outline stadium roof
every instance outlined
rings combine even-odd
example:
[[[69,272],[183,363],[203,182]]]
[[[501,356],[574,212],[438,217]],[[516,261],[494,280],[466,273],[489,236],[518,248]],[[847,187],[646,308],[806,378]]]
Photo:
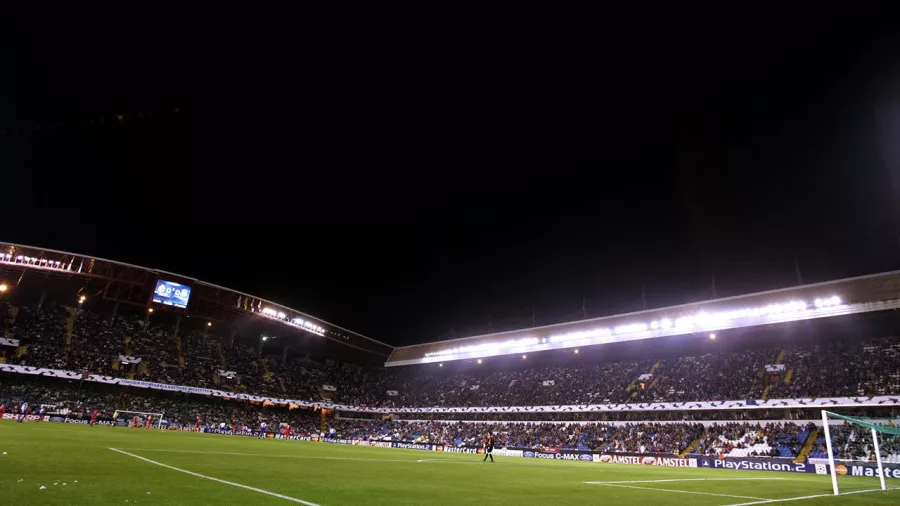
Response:
[[[0,282],[4,269],[33,270],[52,275],[86,278],[102,282],[102,298],[112,301],[145,306],[155,305],[153,294],[160,279],[191,287],[186,309],[169,306],[172,311],[183,311],[186,315],[224,321],[231,312],[252,315],[307,333],[323,337],[360,350],[388,357],[393,347],[319,318],[257,296],[190,277],[164,271],[106,259],[57,250],[0,242]]]
[[[386,367],[482,358],[486,357],[581,347],[686,334],[709,333],[731,329],[900,308],[900,271],[884,273],[813,284],[643,311],[526,329],[395,348],[386,362]]]

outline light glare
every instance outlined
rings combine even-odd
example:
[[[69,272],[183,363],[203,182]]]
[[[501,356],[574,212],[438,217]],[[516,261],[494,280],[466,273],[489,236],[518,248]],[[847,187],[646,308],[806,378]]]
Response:
[[[781,303],[773,303],[763,306],[712,312],[701,311],[694,314],[687,314],[672,318],[664,318],[647,322],[635,322],[617,326],[612,329],[608,328],[583,329],[539,338],[532,337],[459,346],[425,353],[425,358],[440,357],[472,358],[528,351],[539,351],[548,349],[547,344],[592,345],[620,341],[615,335],[632,335],[631,339],[658,337],[671,334],[657,334],[661,331],[666,332],[689,333],[701,330],[714,330],[739,326],[735,321],[747,318],[765,317],[771,315],[786,315],[793,319],[792,315],[808,310],[810,305],[802,300],[792,300]],[[813,306],[821,309],[842,305],[840,296],[834,295],[824,298],[814,298]],[[715,334],[711,333],[709,339],[715,339]],[[567,346],[551,346],[557,348]]]

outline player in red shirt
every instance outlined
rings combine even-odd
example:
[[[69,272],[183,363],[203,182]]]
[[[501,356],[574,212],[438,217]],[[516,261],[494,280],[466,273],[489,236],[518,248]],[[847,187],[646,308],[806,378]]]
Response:
[[[2,419],[4,415],[5,411],[5,404],[1,403],[0,404],[0,419]]]
[[[200,430],[201,421],[199,417],[196,421],[194,430],[195,432],[199,432]]]
[[[96,408],[92,413],[90,422],[90,426],[94,426],[96,422],[98,415],[98,411]]]
[[[283,433],[285,439],[289,439],[291,434],[291,429],[290,425],[286,425]]]
[[[146,422],[145,427],[147,429],[151,428],[153,421],[153,416],[151,415],[149,415]]]
[[[134,416],[133,418],[132,427],[134,428],[138,428],[139,426],[139,418],[138,416]]]

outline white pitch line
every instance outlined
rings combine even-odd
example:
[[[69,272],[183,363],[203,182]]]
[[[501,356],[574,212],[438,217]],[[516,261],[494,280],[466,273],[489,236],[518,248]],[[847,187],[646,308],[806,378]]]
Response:
[[[470,464],[476,462],[470,461],[463,461],[444,458],[424,459],[415,460],[411,459],[395,459],[373,458],[301,455],[267,454],[236,452],[227,452],[169,449],[129,448],[130,451],[139,451],[194,454],[217,455],[276,458],[326,460],[384,462],[411,463],[439,463]]]
[[[845,495],[878,492],[886,492],[895,491],[900,489],[893,489],[889,488],[888,490],[874,489],[846,492],[842,493],[837,496],[833,494],[823,494],[790,498],[761,500],[757,502],[753,502],[734,504],[727,506],[747,506],[772,503],[797,501],[804,500],[827,497],[839,497]]]
[[[672,479],[650,480],[617,481],[603,482],[590,481],[583,483],[590,484],[596,484],[600,485],[609,484],[622,484],[645,483],[685,482],[710,481],[760,481],[783,480],[786,478],[776,477],[770,478],[707,478],[685,479]]]
[[[348,457],[301,455],[266,454],[235,452],[227,452],[169,449],[135,448],[128,448],[129,451],[140,451],[197,454],[242,456],[249,457],[280,458],[349,461],[378,462],[390,462],[415,464],[419,463],[432,464],[482,464],[481,460],[466,461],[449,458],[415,459],[396,459]],[[502,465],[563,467],[570,466],[578,466],[587,464],[586,462],[574,461],[544,461],[536,459],[518,459],[518,461],[502,460]],[[455,456],[464,454],[451,454]]]
[[[666,489],[650,487],[644,487],[619,484],[614,484],[599,482],[584,482],[586,483],[607,486],[632,489],[644,490],[660,492],[675,493],[680,493],[698,495],[702,495],[733,498],[746,499],[751,499],[761,501],[760,503],[747,503],[750,504],[760,504],[768,501],[763,498],[725,494],[720,494],[716,493],[693,491],[670,489]]]
[[[275,497],[296,503],[299,503],[308,506],[320,506],[320,505],[300,499],[257,488],[233,482],[204,475],[158,462],[147,458],[114,448],[110,447],[109,449],[115,452],[129,456],[151,464],[200,478],[232,486]]]
[[[342,460],[363,461],[386,462],[397,462],[416,463],[416,460],[408,459],[394,459],[372,458],[323,456],[271,454],[265,454],[238,452],[224,452],[212,451],[190,450],[168,449],[136,448],[129,448],[130,451],[143,451],[156,452],[177,453],[194,454],[217,455],[275,458],[328,460]],[[447,462],[458,462],[449,460]]]
[[[467,461],[463,461],[447,459],[435,458],[437,459],[422,459],[414,461],[417,463],[438,463],[442,464],[446,463],[455,464],[477,464],[484,463],[484,461],[478,460]],[[402,461],[405,462],[413,462],[411,461]]]

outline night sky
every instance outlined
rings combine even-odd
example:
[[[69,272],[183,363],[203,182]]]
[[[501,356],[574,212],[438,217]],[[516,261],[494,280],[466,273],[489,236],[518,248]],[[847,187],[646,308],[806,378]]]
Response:
[[[781,287],[804,283],[900,268],[900,53],[889,12],[778,14],[736,14],[714,28],[661,15],[660,21],[599,21],[589,28],[524,22],[397,26],[334,18],[285,30],[244,20],[146,30],[71,13],[50,19],[40,33],[18,28],[15,51],[0,66],[0,140],[4,217],[0,223],[0,240],[82,253],[167,270],[259,295],[396,346],[524,326],[576,318],[602,315]]]

